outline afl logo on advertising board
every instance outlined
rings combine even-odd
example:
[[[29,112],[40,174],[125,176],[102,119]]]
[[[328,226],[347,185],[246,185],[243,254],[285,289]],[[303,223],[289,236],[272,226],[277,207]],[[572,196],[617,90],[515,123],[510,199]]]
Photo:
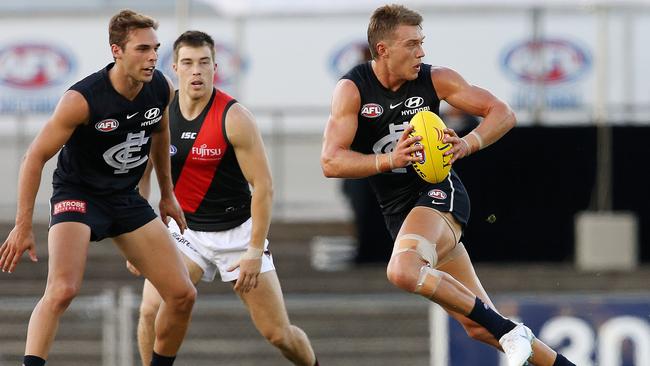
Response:
[[[554,85],[578,80],[591,68],[592,58],[588,51],[574,42],[561,39],[545,39],[547,40],[521,42],[509,48],[504,52],[501,62],[502,68],[507,75],[518,81],[525,83],[541,83],[547,85]],[[534,62],[539,56],[542,60],[541,64]]]
[[[0,85],[16,88],[29,89],[36,89],[48,87],[59,84],[67,80],[72,74],[75,68],[74,61],[72,57],[66,52],[52,45],[40,43],[18,43],[0,48]]]
[[[357,41],[349,42],[334,50],[330,59],[330,69],[335,77],[338,78],[348,72],[353,67],[363,62],[371,59],[371,57],[367,41],[362,41]]]
[[[106,119],[96,123],[95,126],[96,129],[101,132],[109,132],[113,131],[117,129],[119,125],[118,121],[114,119]]]
[[[242,74],[246,71],[248,62],[231,46],[221,43],[215,43],[215,56],[217,67],[214,79],[215,86],[220,87],[232,84],[235,80],[237,76]],[[169,48],[159,54],[161,55],[159,68],[167,75],[171,77],[175,84],[177,84],[177,79],[172,67],[173,61],[173,49]]]
[[[363,117],[370,118],[376,118],[380,116],[383,112],[383,108],[381,105],[374,103],[369,103],[362,106],[360,113]]]

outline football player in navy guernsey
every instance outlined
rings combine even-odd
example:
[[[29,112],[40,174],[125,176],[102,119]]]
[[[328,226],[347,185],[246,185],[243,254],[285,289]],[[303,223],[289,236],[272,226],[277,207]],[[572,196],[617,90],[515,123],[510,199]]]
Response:
[[[214,40],[207,34],[199,31],[186,31],[174,43],[174,69],[178,77],[179,89],[170,105],[171,161],[174,190],[187,219],[188,229],[183,232],[175,223],[170,222],[169,229],[185,259],[192,282],[213,281],[218,271],[222,281],[233,283],[234,289],[246,306],[258,331],[290,361],[295,365],[308,366],[319,365],[307,335],[289,321],[280,286],[266,239],[270,224],[272,203],[272,179],[261,135],[250,112],[230,96],[214,87],[214,78],[216,70]],[[154,324],[161,302],[160,296],[150,281],[145,280],[138,327],[138,343],[143,366],[148,364],[154,337]],[[149,174],[145,173],[141,183],[143,196],[148,190]],[[132,272],[137,273],[137,266],[127,264]],[[252,196],[249,185],[253,188]]]
[[[169,157],[168,104],[173,94],[173,87],[163,74],[155,69],[159,44],[156,33],[157,23],[154,19],[128,10],[123,10],[111,18],[109,25],[109,42],[114,61],[103,69],[81,80],[65,92],[55,110],[29,147],[20,170],[18,186],[18,203],[15,226],[0,249],[0,268],[12,273],[25,250],[33,262],[37,260],[32,225],[33,208],[44,164],[58,152],[58,163],[54,174],[48,239],[49,265],[47,283],[44,294],[34,309],[28,327],[24,366],[44,365],[55,336],[60,317],[80,290],[90,241],[98,241],[110,237],[124,256],[138,267],[157,289],[164,300],[156,325],[156,337],[151,365],[172,365],[186,332],[196,294],[188,272],[163,222],[171,216],[183,230],[186,226],[182,210],[173,193]],[[146,200],[140,196],[136,188],[150,157],[155,167],[161,192],[160,221]]]
[[[503,317],[497,312],[476,275],[468,254],[460,240],[462,231],[469,218],[469,197],[454,170],[439,184],[430,184],[419,178],[410,163],[420,158],[410,155],[423,148],[414,143],[421,137],[408,137],[413,128],[408,123],[414,114],[425,109],[439,114],[440,99],[470,114],[484,117],[483,122],[466,136],[460,137],[451,129],[446,129],[444,141],[452,144],[452,162],[470,155],[495,142],[516,124],[515,117],[509,106],[484,89],[471,85],[452,69],[424,64],[422,17],[416,12],[399,5],[386,5],[375,10],[368,25],[368,41],[373,60],[352,68],[335,86],[330,115],[324,135],[321,163],[325,177],[369,178],[382,208],[386,224],[394,240],[394,249],[387,268],[388,280],[401,289],[420,295],[440,305],[463,326],[470,337],[503,350],[510,366],[520,366],[528,362],[537,365],[573,365],[568,360],[535,338],[529,328]]]

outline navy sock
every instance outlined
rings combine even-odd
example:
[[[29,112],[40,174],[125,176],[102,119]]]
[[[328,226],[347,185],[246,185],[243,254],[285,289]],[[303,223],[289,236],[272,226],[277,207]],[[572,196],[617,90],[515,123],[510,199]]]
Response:
[[[167,356],[163,356],[158,354],[154,351],[152,356],[152,360],[151,361],[150,366],[172,366],[174,362],[176,357],[174,356],[169,357]]]
[[[501,316],[488,306],[485,304],[477,297],[475,301],[475,306],[467,317],[485,328],[498,340],[505,334],[516,327],[516,324],[510,320]]]
[[[37,356],[29,355],[25,355],[23,359],[23,366],[44,366],[46,362],[47,361]]]
[[[556,358],[552,366],[576,366],[576,365],[564,357],[562,354],[558,353],[557,354]]]

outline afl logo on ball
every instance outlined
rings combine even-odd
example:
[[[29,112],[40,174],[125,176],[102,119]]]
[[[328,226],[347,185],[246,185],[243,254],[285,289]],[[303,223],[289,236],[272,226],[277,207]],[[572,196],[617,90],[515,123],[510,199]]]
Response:
[[[113,131],[117,129],[119,125],[118,121],[114,119],[107,119],[96,123],[95,126],[96,129],[101,132],[109,132]]]
[[[443,200],[447,198],[447,194],[443,191],[439,189],[434,189],[428,192],[428,196],[429,196],[432,198],[440,200]]]
[[[376,118],[380,116],[383,112],[383,108],[381,105],[374,103],[368,103],[370,104],[365,104],[361,109],[361,113],[360,111],[361,116],[368,118]]]
[[[426,162],[426,158],[425,151],[423,150],[418,150],[420,151],[415,151],[413,154],[414,157],[419,158],[419,161],[417,161],[421,164],[423,164]],[[415,142],[413,145],[417,146],[421,146],[421,143],[419,142]]]

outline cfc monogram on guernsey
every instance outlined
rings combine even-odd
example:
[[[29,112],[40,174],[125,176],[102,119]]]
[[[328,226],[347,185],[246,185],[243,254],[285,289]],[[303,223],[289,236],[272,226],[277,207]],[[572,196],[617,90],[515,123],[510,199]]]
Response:
[[[386,88],[379,82],[372,69],[371,62],[359,64],[342,77],[353,81],[359,90],[361,98],[361,104],[358,116],[358,126],[356,134],[351,146],[353,150],[366,154],[379,154],[392,152],[400,137],[410,120],[417,112],[428,110],[438,114],[440,101],[437,96],[431,77],[431,65],[422,64],[418,76],[415,80],[405,82],[396,92]],[[371,176],[369,180],[378,197],[383,213],[388,215],[410,210],[412,202],[412,192],[417,192],[428,183],[419,178],[411,166],[395,169],[391,172]]]
[[[238,226],[247,220],[250,216],[251,195],[248,183],[241,170],[233,148],[228,140],[225,124],[228,111],[237,102],[232,97],[214,88],[210,101],[198,117],[191,121],[186,120],[181,113],[177,92],[170,105],[170,121],[171,143],[170,150],[174,191],[183,210],[190,229],[200,231],[222,231]]]
[[[88,123],[77,127],[60,152],[53,180],[54,185],[68,185],[100,195],[106,195],[133,190],[136,186],[144,171],[150,150],[152,132],[158,129],[164,110],[169,102],[170,90],[168,82],[162,74],[156,70],[151,81],[144,85],[134,100],[128,100],[114,89],[109,79],[109,71],[115,64],[111,63],[101,70],[84,78],[69,89],[80,93],[87,101],[90,114]]]

